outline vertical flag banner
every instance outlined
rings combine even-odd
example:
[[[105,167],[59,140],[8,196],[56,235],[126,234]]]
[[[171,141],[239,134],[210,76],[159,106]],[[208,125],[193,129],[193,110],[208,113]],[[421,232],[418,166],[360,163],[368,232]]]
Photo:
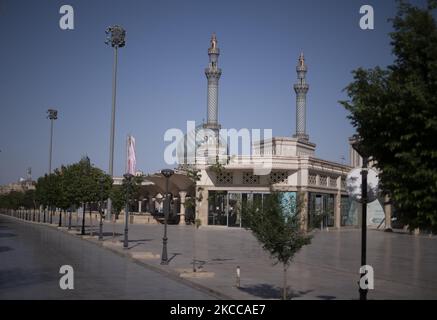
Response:
[[[127,144],[127,173],[134,175],[135,175],[136,169],[136,164],[135,145],[135,140],[133,136],[129,135],[128,137]]]

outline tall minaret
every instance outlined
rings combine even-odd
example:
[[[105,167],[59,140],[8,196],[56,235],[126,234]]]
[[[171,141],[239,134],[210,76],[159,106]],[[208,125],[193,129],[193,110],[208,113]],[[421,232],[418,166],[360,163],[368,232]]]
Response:
[[[306,95],[309,89],[309,86],[306,82],[306,78],[307,68],[304,57],[303,53],[301,53],[299,59],[298,64],[296,68],[298,78],[298,82],[294,85],[294,89],[296,93],[296,133],[293,137],[301,140],[308,141],[309,137],[306,133]]]
[[[222,73],[220,68],[218,68],[218,58],[220,53],[220,49],[218,48],[217,41],[215,33],[213,33],[211,39],[211,45],[208,51],[209,59],[209,63],[208,68],[205,69],[205,73],[208,80],[207,103],[207,122],[203,127],[210,129],[220,129],[220,126],[218,122],[218,85],[221,74]]]

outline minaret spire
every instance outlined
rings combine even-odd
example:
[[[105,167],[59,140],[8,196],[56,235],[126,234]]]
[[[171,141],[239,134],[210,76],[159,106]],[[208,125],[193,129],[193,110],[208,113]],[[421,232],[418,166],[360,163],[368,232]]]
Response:
[[[296,68],[298,82],[294,85],[294,89],[296,93],[296,133],[294,137],[300,140],[308,141],[309,137],[306,132],[306,95],[309,89],[309,86],[306,82],[306,77],[307,69],[303,52],[299,55],[298,64]]]
[[[218,120],[218,86],[220,77],[222,72],[220,68],[218,68],[218,58],[220,54],[220,51],[215,33],[213,33],[211,37],[210,44],[210,48],[208,49],[209,61],[208,68],[205,69],[205,74],[207,78],[208,82],[207,101],[207,122],[204,126],[205,128],[214,129],[219,129],[220,127]]]

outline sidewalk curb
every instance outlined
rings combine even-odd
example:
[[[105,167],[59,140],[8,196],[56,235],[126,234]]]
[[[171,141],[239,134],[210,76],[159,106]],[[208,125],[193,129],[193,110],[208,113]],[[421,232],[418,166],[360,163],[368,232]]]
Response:
[[[131,252],[125,251],[130,249],[125,249],[121,247],[121,249],[115,248],[110,247],[112,246],[106,246],[101,242],[93,237],[94,238],[82,238],[82,239],[102,248],[112,252],[122,257],[128,258],[129,260],[150,270],[161,274],[171,279],[189,286],[195,289],[199,290],[208,294],[220,300],[234,300],[233,298],[216,290],[200,284],[190,281],[185,278],[180,276],[180,273],[173,269],[167,269],[148,263],[142,259],[132,257]]]

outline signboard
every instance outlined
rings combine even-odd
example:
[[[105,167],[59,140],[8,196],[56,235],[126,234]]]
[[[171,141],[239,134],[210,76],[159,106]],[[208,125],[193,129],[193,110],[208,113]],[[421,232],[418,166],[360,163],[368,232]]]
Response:
[[[346,180],[346,188],[347,192],[352,199],[356,201],[361,203],[361,187],[362,179],[361,174],[362,168],[353,168],[348,174]],[[370,168],[371,169],[367,169],[368,173],[367,178],[367,204],[376,200],[378,196],[379,190],[378,186],[379,182],[378,174],[375,170]]]

